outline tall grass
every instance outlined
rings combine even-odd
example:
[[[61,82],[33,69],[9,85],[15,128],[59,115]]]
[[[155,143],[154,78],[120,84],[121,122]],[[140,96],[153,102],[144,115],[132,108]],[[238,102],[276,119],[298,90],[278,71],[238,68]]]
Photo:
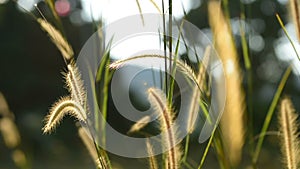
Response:
[[[242,152],[242,148],[244,143],[244,136],[245,132],[244,119],[245,106],[244,99],[244,94],[241,83],[242,79],[240,72],[239,60],[229,24],[225,17],[221,8],[221,4],[217,1],[209,1],[208,8],[209,20],[212,31],[214,35],[215,45],[218,52],[222,61],[224,67],[226,83],[226,98],[225,109],[221,121],[221,128],[223,136],[223,142],[226,150],[228,154],[229,159],[233,166],[237,165],[241,159]]]
[[[300,167],[299,164],[300,161],[299,156],[299,149],[300,143],[298,138],[299,136],[297,119],[298,115],[296,114],[291,101],[289,98],[285,98],[281,101],[280,106],[280,110],[278,118],[279,118],[279,125],[280,135],[281,145],[281,149],[283,156],[284,165],[289,169],[296,169]]]
[[[261,168],[265,166],[259,166],[260,153],[272,118],[291,72],[291,67],[287,68],[282,77],[265,118],[258,140],[254,140],[253,128],[254,124],[251,99],[252,93],[252,75],[253,69],[249,52],[245,27],[240,25],[242,51],[248,79],[244,79],[240,61],[241,57],[238,53],[230,22],[230,16],[229,1],[208,0],[207,7],[209,24],[213,34],[213,40],[214,46],[207,46],[204,54],[202,63],[196,63],[197,66],[190,64],[189,60],[182,60],[178,53],[180,45],[179,40],[175,41],[171,38],[172,30],[172,19],[168,18],[170,22],[166,23],[165,15],[162,15],[164,23],[163,38],[164,55],[141,55],[125,59],[114,61],[110,58],[110,44],[104,49],[102,61],[97,72],[95,81],[101,88],[99,93],[94,93],[94,100],[101,98],[100,108],[105,121],[110,111],[109,106],[109,87],[113,71],[133,61],[149,58],[157,58],[164,59],[166,72],[161,85],[163,89],[149,88],[147,92],[148,100],[159,117],[160,132],[166,132],[162,139],[162,145],[168,149],[162,156],[155,156],[151,143],[147,140],[146,147],[149,156],[147,168],[154,169],[163,168],[168,169],[193,168],[204,169],[209,154],[216,156],[220,168],[224,169],[237,168],[244,168],[250,165],[254,168]],[[36,19],[41,28],[45,31],[61,53],[66,64],[65,80],[69,95],[61,98],[53,105],[45,120],[44,133],[51,133],[58,125],[64,116],[70,115],[87,126],[91,123],[89,119],[91,109],[98,109],[89,107],[86,102],[86,93],[81,76],[74,59],[74,51],[64,35],[62,23],[55,11],[52,0],[46,0],[55,19],[55,27],[45,19]],[[206,104],[201,98],[210,97],[208,79],[204,65],[208,63],[212,49],[216,49],[223,64],[226,82],[226,100],[224,112],[220,126],[215,125],[210,138],[202,150],[195,150],[198,162],[191,158],[191,150],[193,135],[197,129],[198,122],[195,117],[202,110],[209,121]],[[298,137],[296,116],[290,100],[285,98],[280,103],[279,124],[282,152],[285,167],[290,169],[299,167],[298,154],[299,141]],[[169,78],[168,74],[173,75],[178,72],[194,83],[192,100],[188,106],[190,111],[184,113],[189,117],[186,125],[188,135],[183,142],[176,144],[179,133],[175,120],[177,113],[176,105],[173,101],[176,97],[175,92],[177,92],[174,79]],[[79,135],[90,154],[97,168],[104,169],[114,168],[106,151],[97,145],[97,138],[93,138],[90,128],[77,127]],[[15,126],[14,125],[12,118],[6,118],[7,114],[0,121],[0,128],[8,148],[15,148],[21,142]],[[150,124],[151,116],[145,116],[135,123],[128,131],[128,136],[140,132]],[[168,14],[171,18],[175,9],[173,9],[172,0],[168,0],[168,8],[163,1],[161,5],[156,4],[153,0],[149,0],[161,14]],[[299,16],[298,1],[291,0],[292,15],[299,35]],[[14,151],[14,159],[22,169],[26,161],[20,149]],[[101,123],[101,132],[98,121],[95,121],[95,130],[104,136],[102,141],[105,146],[105,123]],[[295,50],[294,46],[278,14],[277,17],[279,22]],[[139,0],[135,0],[143,21],[143,9]],[[244,149],[245,139],[252,140],[247,143],[252,144],[250,149]],[[243,87],[243,79],[249,84],[246,96]],[[245,11],[241,11],[241,19],[246,21]],[[95,118],[98,119],[99,114],[95,114]],[[144,135],[152,135],[152,133],[144,133]],[[248,161],[246,165],[240,162]],[[244,122],[247,116],[248,123]],[[169,73],[166,68],[170,66]],[[103,38],[103,33],[98,37]],[[170,54],[175,53],[175,58]],[[244,101],[247,96],[248,102]],[[174,43],[176,47],[173,49]],[[249,154],[249,157],[244,154]]]
[[[15,122],[14,115],[9,108],[5,98],[3,94],[0,91],[0,132],[4,141],[5,146],[10,149],[11,153],[11,157],[16,167],[20,169],[29,169],[30,167],[27,155],[24,152],[21,148],[21,138],[18,127],[17,126]]]
[[[166,133],[163,137],[163,142],[167,145],[167,149],[169,149],[166,154],[167,156],[166,161],[165,163],[168,169],[178,169],[180,160],[180,154],[181,154],[180,150],[178,146],[176,146],[176,124],[174,124],[173,119],[174,119],[172,110],[168,104],[167,101],[166,97],[161,90],[152,88],[151,88],[149,89],[148,90],[148,99],[155,109],[155,113],[159,114],[160,116],[160,122],[161,130],[162,132],[166,131]]]

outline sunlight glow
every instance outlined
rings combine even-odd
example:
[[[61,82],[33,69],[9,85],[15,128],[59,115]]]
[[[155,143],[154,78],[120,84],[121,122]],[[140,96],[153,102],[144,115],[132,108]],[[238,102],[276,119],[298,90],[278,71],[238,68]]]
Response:
[[[274,45],[275,51],[276,56],[281,60],[286,62],[290,62],[293,66],[293,73],[297,75],[300,75],[300,62],[291,44],[281,29],[280,35],[281,35],[279,39],[276,40]],[[289,23],[285,25],[285,26],[295,46],[298,53],[299,55],[300,49],[300,45],[298,40],[297,39],[297,38],[294,26],[292,23]]]
[[[162,51],[163,49],[159,44],[158,42],[160,41],[157,36],[151,35],[144,35],[140,36],[136,36],[125,40],[118,44],[114,47],[111,50],[111,55],[119,59],[123,59],[128,58],[137,54],[137,51],[145,53],[146,52],[149,54],[155,54],[154,51]],[[155,53],[158,54],[163,54],[161,53]]]
[[[0,4],[4,4],[5,3],[9,1],[7,0],[0,0]]]
[[[139,14],[139,9],[136,0],[128,0],[124,1],[116,0],[82,0],[82,5],[83,11],[82,16],[85,21],[90,22],[93,20],[100,20],[102,17],[106,25],[117,20],[124,17],[132,15]],[[181,18],[184,14],[183,8],[187,12],[200,6],[202,1],[201,0],[197,1],[189,0],[173,0],[173,9],[173,13],[176,18]],[[152,4],[150,0],[139,0],[140,6],[143,13],[159,13],[155,6]],[[157,5],[162,12],[161,4],[161,0],[153,0]],[[165,8],[169,7],[168,6],[168,1],[165,1]],[[165,13],[167,13],[167,9],[165,9]]]
[[[251,36],[249,40],[249,46],[252,51],[259,52],[263,50],[265,46],[265,43],[263,37],[259,35],[253,35],[255,36]]]
[[[24,11],[24,9],[28,11],[32,11],[34,9],[34,5],[40,0],[19,0],[17,1],[18,7],[21,11]]]
[[[104,27],[109,25],[114,22],[122,18],[129,16],[135,15],[139,15],[140,13],[136,0],[128,0],[124,1],[116,0],[82,0],[82,17],[85,22],[90,22],[94,20],[100,20],[102,19]],[[121,59],[127,58],[133,56],[138,52],[147,51],[151,51],[145,53],[149,54],[153,51],[163,51],[161,44],[161,40],[158,36],[150,35],[135,35],[130,37],[129,37],[121,42],[116,42],[119,43],[115,46],[112,46],[111,52],[111,56],[115,59]],[[192,9],[199,7],[201,5],[201,1],[195,2],[191,0],[180,1],[182,0],[173,0],[173,14],[175,18],[179,19],[184,16],[184,9],[187,13]],[[158,6],[159,10],[152,4],[150,0],[139,0],[141,11],[144,13],[150,13],[159,14],[159,11],[162,11],[161,2],[160,0],[153,0]],[[106,30],[106,34],[114,34],[116,30]],[[135,25],[129,26],[133,28],[143,27],[142,23],[141,21],[140,25]],[[168,8],[168,1],[165,1],[165,13],[168,13],[167,6]],[[108,35],[106,40],[109,41],[109,37],[113,37]],[[157,21],[150,20],[151,24]],[[122,29],[128,29],[126,26]],[[123,28],[116,28],[121,29]],[[144,22],[147,23],[147,21]]]
[[[229,59],[230,60],[227,60],[225,64],[226,64],[225,67],[227,75],[229,75],[233,73],[235,68],[234,69],[234,64],[233,60]]]

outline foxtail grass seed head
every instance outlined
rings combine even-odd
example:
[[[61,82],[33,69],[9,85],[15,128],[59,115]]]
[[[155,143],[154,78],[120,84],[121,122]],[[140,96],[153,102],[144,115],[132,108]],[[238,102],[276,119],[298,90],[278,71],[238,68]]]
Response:
[[[44,133],[48,133],[52,132],[54,128],[58,125],[63,117],[67,114],[68,114],[75,117],[77,119],[84,122],[87,120],[87,116],[86,112],[82,106],[78,103],[72,100],[68,97],[64,97],[54,104],[50,111],[49,115],[47,115],[46,119],[46,123],[42,130],[43,130]]]
[[[139,59],[142,61],[145,59],[156,58],[163,59],[167,58],[169,60],[174,61],[172,58],[163,56],[161,55],[154,54],[150,55],[151,54],[147,55],[142,55],[136,56],[129,58],[118,60],[114,62],[109,65],[110,69],[118,69],[125,65],[130,63]],[[179,70],[190,79],[200,88],[197,82],[197,77],[194,72],[192,68],[187,63],[180,60],[181,59],[175,59],[176,63],[178,70]]]
[[[199,104],[201,96],[202,95],[200,94],[204,92],[204,88],[205,82],[204,84],[205,78],[205,72],[206,74],[205,66],[206,66],[208,62],[208,58],[210,54],[211,47],[209,46],[207,46],[205,51],[203,59],[203,61],[200,66],[199,71],[197,76],[197,80],[198,86],[196,85],[193,90],[193,94],[192,99],[190,105],[190,109],[188,113],[187,130],[188,133],[190,134],[194,131],[195,127],[196,120],[197,114],[199,111]],[[200,90],[199,88],[200,86]]]
[[[169,106],[165,95],[161,90],[154,88],[149,88],[148,91],[148,99],[151,105],[154,107],[155,111],[159,116],[160,123],[161,129],[162,132],[166,131],[166,135],[162,137],[164,138],[163,142],[166,143],[168,150],[166,155],[167,155],[166,161],[165,163],[168,167],[168,169],[178,169],[180,161],[181,154],[177,145],[176,147],[176,138],[173,119],[173,113]]]
[[[20,168],[25,168],[27,165],[27,160],[25,155],[24,152],[18,149],[16,150],[14,150],[12,154],[12,158],[15,164]]]
[[[137,132],[146,126],[151,121],[151,117],[149,116],[145,116],[139,120],[132,126],[128,132],[128,133],[132,133]]]
[[[213,33],[215,42],[215,46],[222,62],[224,67],[226,84],[226,100],[224,112],[222,116],[221,123],[221,129],[223,134],[223,138],[225,149],[228,153],[229,158],[230,162],[233,166],[237,166],[241,160],[242,154],[242,149],[244,142],[244,137],[245,131],[244,122],[243,118],[245,109],[244,94],[242,87],[242,79],[240,74],[240,70],[238,58],[236,49],[230,28],[221,8],[221,3],[218,1],[210,0],[208,4],[209,23]]]
[[[158,169],[158,166],[157,161],[154,155],[153,148],[148,139],[146,143],[148,155],[149,155],[149,168],[152,169]]]
[[[65,59],[68,61],[69,61],[73,58],[74,54],[72,47],[69,44],[57,29],[48,22],[40,18],[38,18],[37,21],[40,25],[49,35],[52,41],[56,46],[59,50],[64,58]]]
[[[2,118],[0,118],[0,133],[2,133],[5,145],[9,148],[15,148],[20,144],[21,140],[20,136],[19,131],[14,121],[14,115],[10,110],[5,98],[1,92],[0,93],[0,116],[1,114]]]
[[[298,116],[295,111],[292,104],[291,100],[288,98],[284,98],[281,102],[280,106],[279,119],[280,141],[281,139],[281,149],[283,156],[283,161],[286,169],[298,169],[300,166],[299,164],[300,160],[300,153],[299,149],[300,147],[299,136],[297,118]]]
[[[83,107],[85,107],[85,105],[86,93],[84,89],[83,84],[81,77],[81,75],[74,61],[71,61],[71,63],[67,65],[68,72],[66,75],[66,82],[68,89],[71,94],[72,101],[73,100],[77,102]]]
[[[0,120],[0,131],[2,134],[4,141],[5,145],[10,148],[15,148],[19,145],[20,141],[20,135],[16,125],[15,124],[12,120],[11,118],[5,117]]]
[[[0,115],[13,118],[13,115],[10,111],[6,100],[3,94],[0,92]]]
[[[300,6],[299,2],[300,4],[299,0],[290,0],[290,7],[291,15],[293,22],[294,23],[297,36],[297,37],[300,42]]]

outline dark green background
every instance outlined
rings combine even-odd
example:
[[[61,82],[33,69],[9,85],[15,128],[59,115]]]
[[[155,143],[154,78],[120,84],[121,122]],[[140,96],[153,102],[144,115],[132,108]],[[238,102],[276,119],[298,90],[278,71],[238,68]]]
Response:
[[[33,169],[44,169],[93,168],[93,163],[77,135],[77,132],[73,118],[66,117],[63,122],[53,134],[49,135],[43,135],[41,129],[43,125],[43,119],[51,105],[61,96],[67,94],[64,84],[61,72],[65,69],[65,65],[59,52],[31,15],[18,10],[15,2],[10,1],[5,4],[0,4],[0,90],[5,96],[9,104],[10,108],[16,115],[16,123],[20,130],[22,140],[22,144],[21,148],[25,151]],[[268,78],[261,78],[258,74],[257,68],[271,60],[275,64],[274,69],[279,70],[278,78],[287,66],[287,63],[280,62],[275,56],[273,43],[278,37],[278,33],[280,26],[275,17],[275,12],[280,14],[285,23],[288,21],[288,14],[287,7],[274,0],[258,0],[250,5],[245,5],[246,13],[248,18],[260,18],[265,21],[266,27],[262,35],[265,41],[265,48],[260,52],[251,52],[252,69],[253,77],[253,105],[255,132],[258,133],[261,128],[265,115],[277,86],[280,79],[273,81],[269,81]],[[87,24],[80,26],[72,25],[67,17],[62,18],[64,28],[69,41],[77,54],[89,36],[95,31],[92,24]],[[280,162],[277,141],[275,136],[271,136],[267,138],[266,147],[269,147],[262,158],[260,164],[266,168],[280,167]],[[206,1],[199,8],[190,12],[187,17],[188,20],[200,28],[208,28],[208,22]],[[288,81],[287,86],[284,93],[291,96],[297,109],[299,110],[299,77],[291,76]],[[10,156],[11,151],[4,146],[2,138],[0,136],[0,169],[8,169],[15,168]],[[146,160],[141,160],[129,159],[113,156],[114,160],[125,166],[124,168],[143,168],[148,165]],[[240,17],[241,9],[239,0],[230,0],[230,9],[231,17]],[[192,152],[194,160],[199,160],[204,145],[200,145],[194,142]],[[240,37],[236,37],[238,49],[240,53],[240,58],[244,79],[247,78],[244,68],[244,62],[241,54],[240,41]],[[206,168],[216,168],[217,163],[214,155],[209,155]],[[50,22],[54,19],[46,7],[42,2],[40,7]],[[268,9],[261,9],[262,2],[270,5]],[[270,130],[277,130],[276,123],[272,123]],[[39,15],[36,10],[31,13],[38,17]],[[267,16],[262,10],[267,10],[270,12]],[[244,86],[247,87],[247,81],[244,80]],[[242,161],[246,164],[250,164],[250,161]]]

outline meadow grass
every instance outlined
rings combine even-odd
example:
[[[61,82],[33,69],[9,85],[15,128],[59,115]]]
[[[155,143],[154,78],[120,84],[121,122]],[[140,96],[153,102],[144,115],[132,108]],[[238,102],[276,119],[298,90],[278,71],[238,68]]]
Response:
[[[238,54],[230,22],[229,0],[218,1],[208,0],[207,5],[209,24],[213,34],[213,46],[207,46],[202,63],[198,62],[196,67],[190,64],[189,60],[181,60],[179,54],[179,41],[181,33],[175,43],[171,36],[172,32],[172,22],[166,22],[165,15],[162,15],[164,23],[163,31],[164,35],[163,40],[164,55],[142,55],[115,61],[110,59],[110,42],[103,50],[103,59],[96,73],[96,78],[91,80],[96,82],[94,89],[98,87],[102,89],[93,95],[93,99],[100,102],[99,107],[88,107],[86,100],[86,93],[80,73],[75,62],[74,51],[66,38],[61,20],[54,8],[54,0],[45,0],[54,18],[54,26],[44,18],[36,19],[40,26],[48,35],[60,52],[66,63],[65,81],[69,95],[61,98],[53,105],[45,120],[45,125],[42,129],[44,133],[50,133],[58,126],[64,116],[70,115],[88,127],[84,128],[78,125],[79,136],[88,150],[97,168],[104,169],[113,169],[109,153],[95,143],[99,139],[93,137],[90,125],[94,125],[95,130],[104,136],[102,142],[105,146],[105,123],[102,121],[101,132],[98,120],[94,122],[89,121],[90,110],[100,110],[106,121],[109,111],[109,87],[114,71],[131,62],[139,59],[152,58],[164,59],[165,71],[169,65],[171,72],[160,72],[165,75],[161,85],[163,89],[149,88],[147,92],[148,100],[155,109],[155,114],[159,115],[159,125],[162,132],[167,131],[163,137],[162,144],[170,149],[161,156],[155,156],[150,141],[146,143],[149,156],[146,168],[155,169],[161,168],[170,169],[189,168],[187,169],[205,168],[205,163],[209,154],[213,154],[218,161],[219,167],[223,169],[240,168],[263,168],[259,164],[260,157],[263,144],[276,109],[280,105],[278,120],[280,135],[278,142],[281,147],[283,163],[282,167],[292,169],[299,168],[299,145],[297,116],[290,99],[284,98],[280,101],[285,86],[292,70],[290,65],[283,74],[268,110],[265,114],[265,118],[260,133],[254,133],[253,109],[252,105],[253,81],[252,74],[254,70],[251,61],[251,53],[248,47],[245,25],[240,24],[242,56]],[[194,161],[191,156],[192,136],[197,126],[195,115],[201,110],[205,113],[205,117],[209,120],[208,110],[203,98],[210,98],[205,66],[209,59],[212,48],[216,49],[223,64],[226,81],[226,100],[224,113],[221,120],[220,126],[214,125],[212,133],[203,150],[196,151],[198,161]],[[176,96],[175,80],[167,74],[174,75],[177,71],[183,74],[196,85],[193,89],[193,99],[189,106],[187,129],[188,134],[182,143],[176,145],[178,133],[174,119],[176,118],[176,106],[173,101]],[[0,112],[4,118],[0,118],[0,129],[7,147],[13,150],[13,158],[17,166],[24,169],[28,167],[24,153],[18,147],[21,140],[7,107],[4,111]],[[132,125],[127,134],[142,133],[150,122],[150,117],[146,116]],[[173,14],[172,0],[169,0],[167,8],[163,0],[161,5],[150,0],[153,6],[162,14],[168,13],[171,18]],[[299,37],[299,9],[298,1],[291,0],[291,9],[297,32]],[[276,14],[278,21],[299,58],[296,48],[278,14]],[[246,22],[247,18],[243,4],[241,4],[241,19]],[[138,0],[136,1],[143,22],[143,9]],[[245,90],[242,83],[244,79],[247,83],[247,89]],[[0,96],[0,106],[6,104]],[[246,80],[243,76],[242,69],[246,70]],[[99,38],[103,39],[104,34],[99,33]],[[101,115],[94,114],[96,120]],[[255,134],[260,135],[255,142]],[[244,65],[240,64],[243,57]],[[175,57],[170,56],[173,52]],[[245,165],[242,161],[247,161]]]

